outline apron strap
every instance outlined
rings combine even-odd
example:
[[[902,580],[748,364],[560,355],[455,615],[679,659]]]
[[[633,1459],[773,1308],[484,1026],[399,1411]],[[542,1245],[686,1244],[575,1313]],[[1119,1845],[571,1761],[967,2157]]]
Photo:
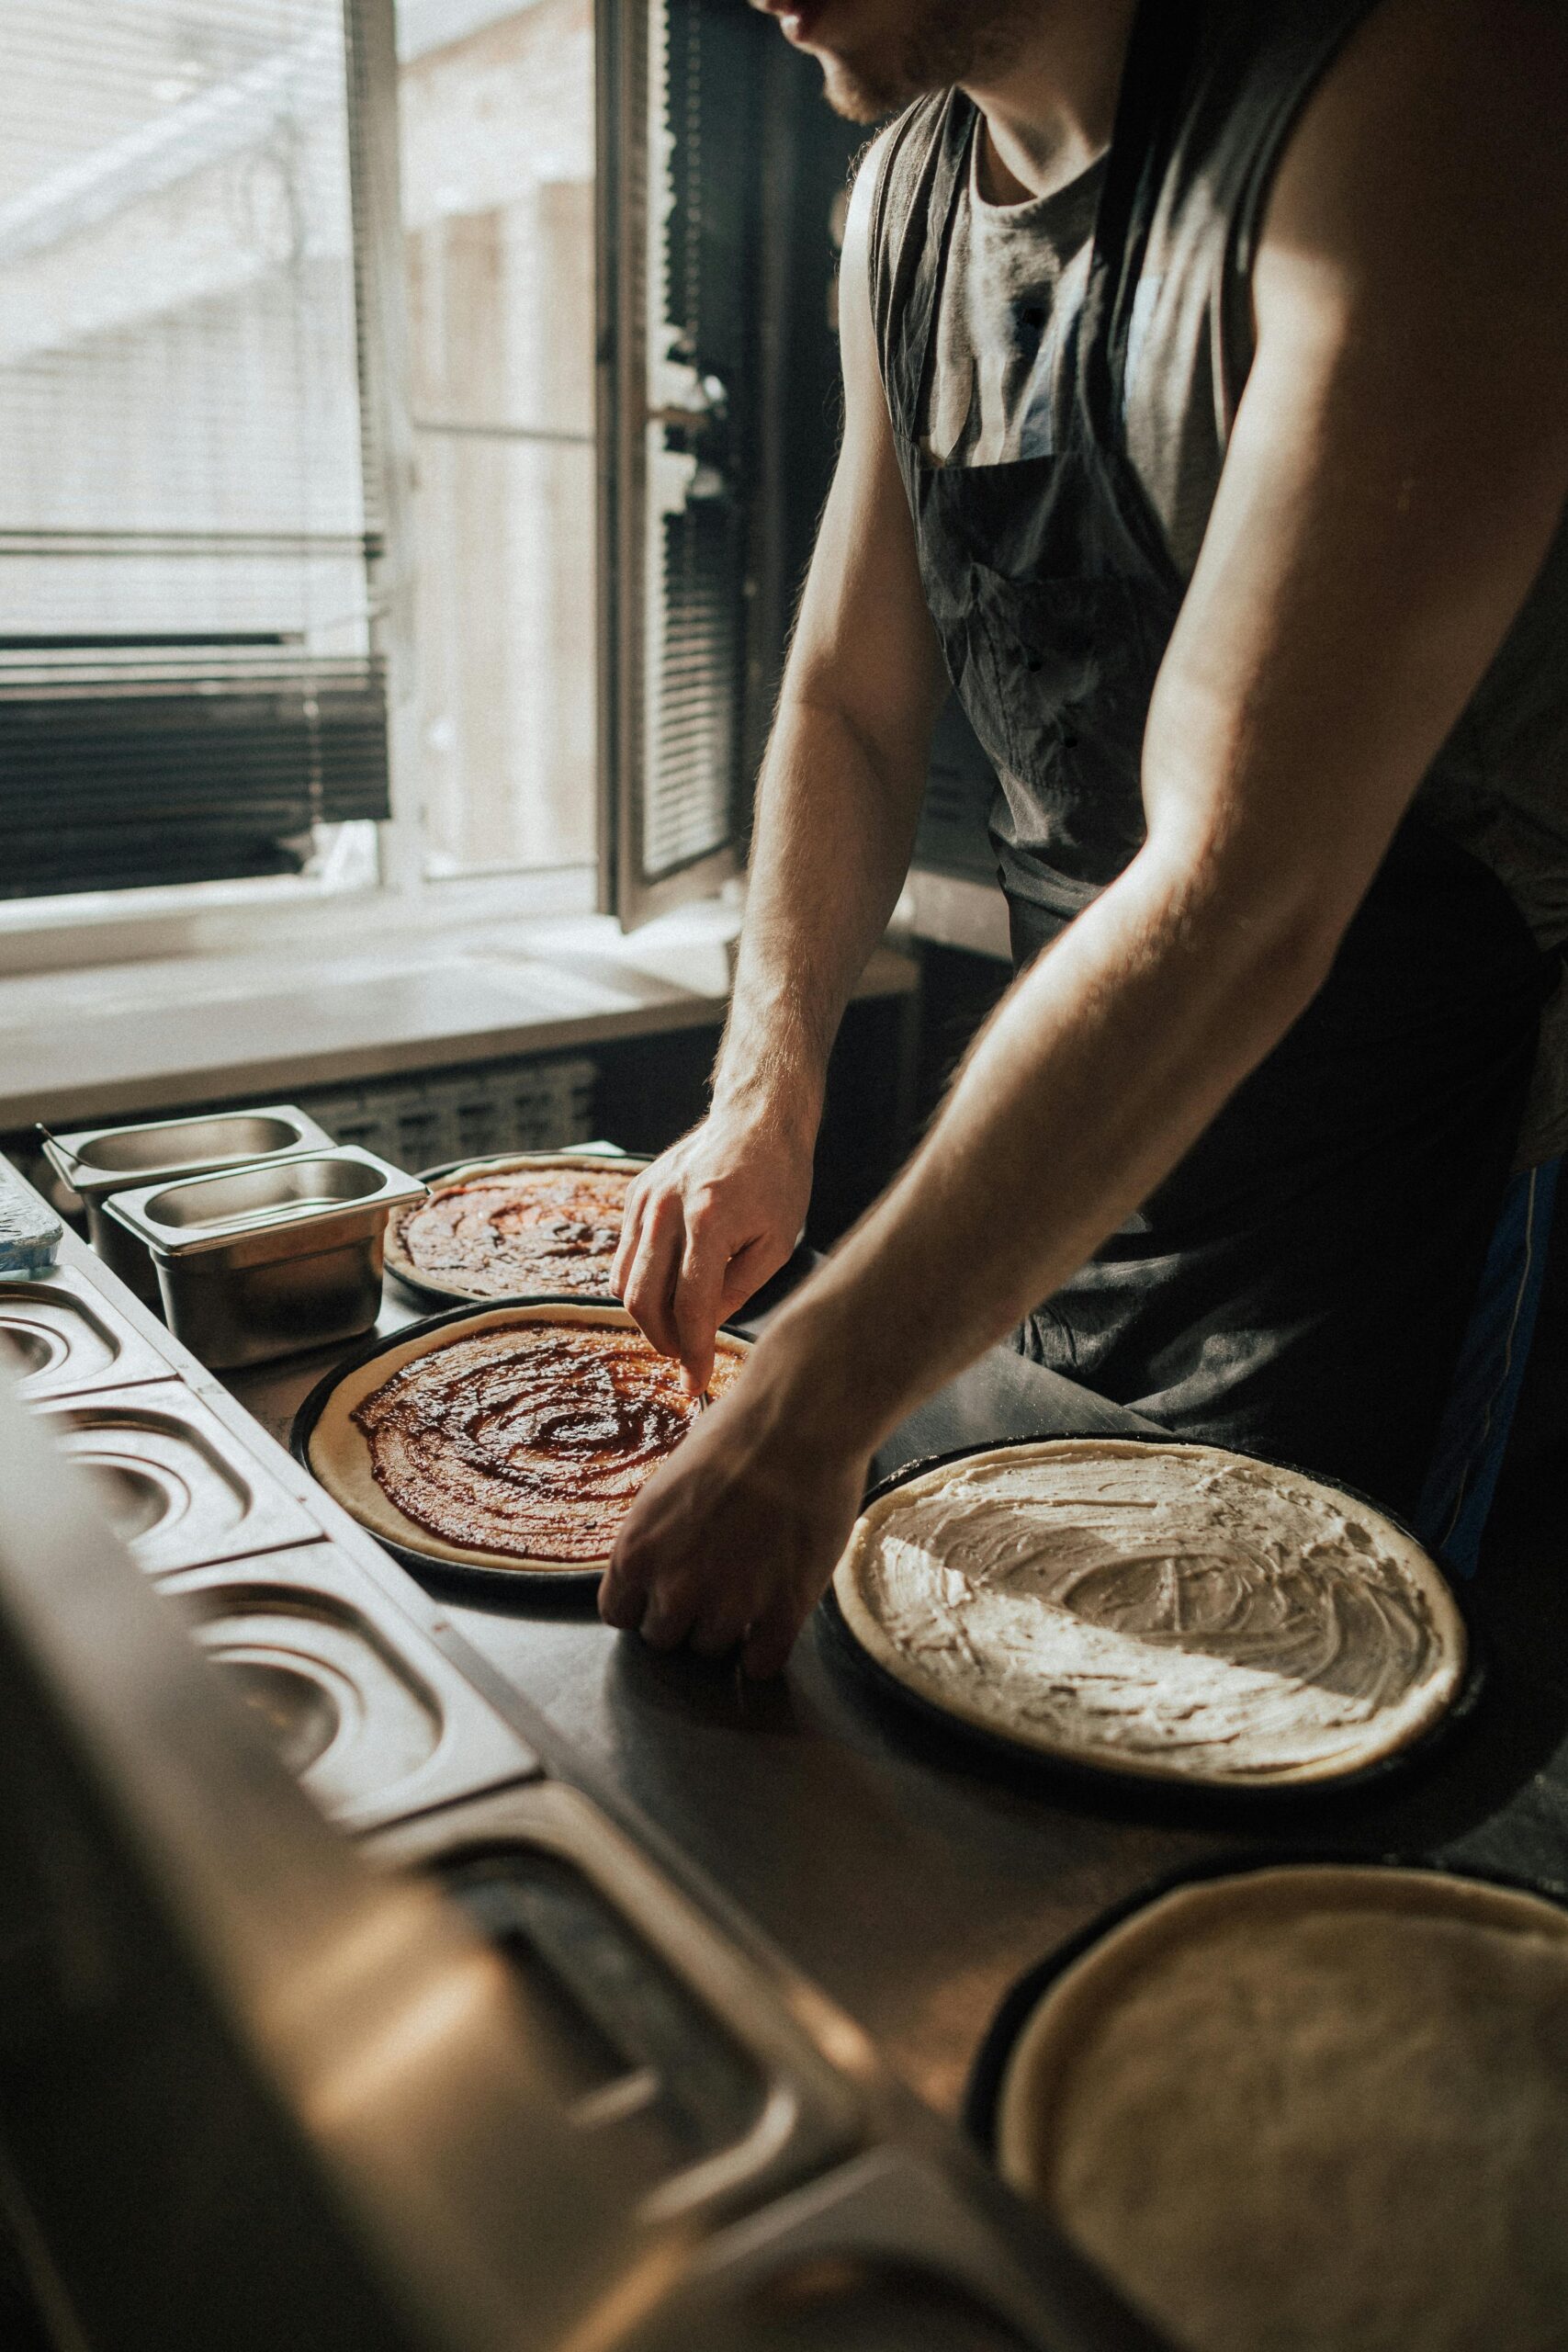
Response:
[[[1095,441],[1107,449],[1123,445],[1125,377],[1136,291],[1198,44],[1201,10],[1195,0],[1140,0],[1123,72],[1105,180],[1099,203],[1089,281],[1078,334],[1078,394]]]
[[[913,447],[944,271],[950,226],[976,111],[961,91],[951,90],[939,99],[920,101],[894,127],[874,196],[870,258],[874,313],[891,419],[899,443]]]

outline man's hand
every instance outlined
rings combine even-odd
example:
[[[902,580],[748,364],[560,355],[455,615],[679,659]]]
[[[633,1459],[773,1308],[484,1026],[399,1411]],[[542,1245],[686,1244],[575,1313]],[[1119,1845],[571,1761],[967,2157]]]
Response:
[[[809,1426],[758,1354],[736,1386],[707,1413],[645,1489],[625,1523],[599,1595],[600,1614],[611,1626],[637,1631],[654,1646],[671,1649],[685,1642],[704,1656],[719,1657],[739,1646],[746,1673],[761,1678],[779,1672],[842,1553],[861,1505],[869,1452]]]
[[[682,1361],[692,1393],[701,1395],[712,1375],[716,1330],[787,1261],[801,1234],[811,1188],[813,1120],[789,1120],[777,1114],[747,1114],[717,1107],[711,1116],[646,1170],[628,1193],[622,1237],[612,1272],[612,1285],[658,1351]]]

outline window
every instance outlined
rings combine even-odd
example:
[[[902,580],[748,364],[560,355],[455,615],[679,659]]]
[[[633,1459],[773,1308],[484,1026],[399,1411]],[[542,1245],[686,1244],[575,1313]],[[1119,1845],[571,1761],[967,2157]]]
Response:
[[[373,430],[358,372],[354,127],[357,16],[335,0],[13,0],[5,16],[0,107],[0,896],[301,871],[328,850],[333,828],[387,812],[385,695],[370,612],[379,526]]]
[[[592,0],[403,0],[400,19],[402,186],[417,490],[413,507],[415,752],[427,874],[445,876],[587,863],[594,856],[596,817],[594,31]]]
[[[607,328],[613,352],[602,410],[609,579],[605,605],[607,770],[605,868],[616,910],[632,922],[725,876],[736,865],[753,549],[761,125],[761,22],[750,11],[712,0],[654,0],[606,15],[604,83],[605,186],[601,213]]]
[[[389,881],[400,899],[500,908],[520,873],[571,898],[598,865],[601,899],[633,922],[734,870],[784,603],[758,486],[768,473],[757,358],[766,330],[767,153],[793,143],[792,117],[769,106],[781,74],[798,95],[816,77],[740,0],[15,0],[0,18],[0,899],[107,890],[71,910],[107,929],[138,886],[201,885],[181,906],[210,907],[210,883],[259,882],[265,920],[277,894]]]
[[[630,921],[715,883],[734,868],[749,632],[762,46],[770,32],[737,0],[403,0],[400,17],[402,164],[418,489],[414,509],[419,772],[428,872],[457,875],[600,856],[604,900]]]

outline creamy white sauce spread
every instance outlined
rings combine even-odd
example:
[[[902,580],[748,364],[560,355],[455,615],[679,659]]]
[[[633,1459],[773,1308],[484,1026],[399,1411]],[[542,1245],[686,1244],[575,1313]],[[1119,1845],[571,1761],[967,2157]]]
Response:
[[[1032,1747],[1123,1770],[1213,1781],[1330,1778],[1358,1769],[1415,1738],[1447,1710],[1463,1680],[1463,1624],[1436,1566],[1390,1522],[1336,1490],[1215,1449],[1088,1440],[1007,1449],[928,1474],[885,1498],[862,1519],[835,1583],[850,1628],[881,1663],[928,1701]]]

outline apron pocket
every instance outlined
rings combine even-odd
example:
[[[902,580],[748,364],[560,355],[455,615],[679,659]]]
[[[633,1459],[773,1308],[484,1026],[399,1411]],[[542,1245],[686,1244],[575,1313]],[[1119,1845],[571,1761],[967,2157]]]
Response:
[[[979,565],[974,567],[974,607],[987,685],[1010,770],[1026,788],[1043,820],[1039,848],[1056,870],[1077,881],[1102,886],[1122,869],[1143,842],[1145,828],[1140,785],[1143,735],[1159,656],[1147,648],[1135,598],[1122,581],[1100,578],[1050,578],[1019,582]]]

